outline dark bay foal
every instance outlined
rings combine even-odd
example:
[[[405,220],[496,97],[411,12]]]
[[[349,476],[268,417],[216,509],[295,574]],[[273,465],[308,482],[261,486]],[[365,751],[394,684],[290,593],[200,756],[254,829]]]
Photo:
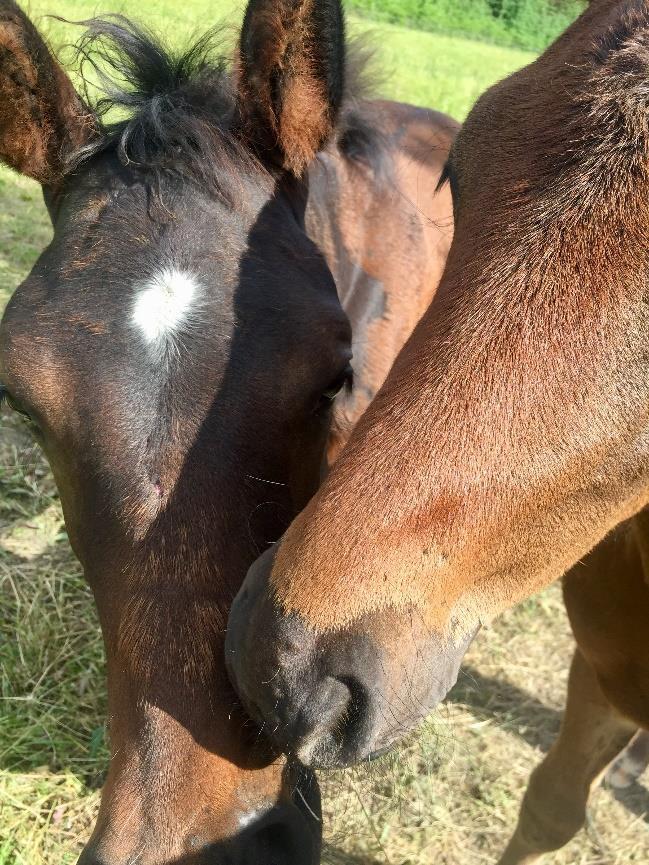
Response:
[[[452,236],[449,193],[433,194],[457,125],[440,115],[396,104],[357,102],[346,79],[345,38],[339,2],[253,0],[246,11],[234,72],[212,52],[208,36],[182,57],[171,57],[153,38],[121,19],[93,21],[83,48],[88,59],[99,58],[125,89],[108,82],[110,103],[126,110],[127,120],[111,126],[81,100],[28,18],[12,1],[0,0],[0,159],[42,184],[55,236],[6,309],[0,332],[0,381],[9,406],[25,415],[50,460],[61,495],[69,537],[95,595],[106,645],[112,761],[93,838],[81,858],[84,865],[178,863],[308,865],[319,859],[318,790],[313,777],[283,760],[245,724],[223,667],[223,639],[228,608],[251,561],[281,534],[319,485],[327,448],[333,456],[377,388],[436,287]]]
[[[445,173],[453,191],[457,229],[438,293],[321,489],[275,548],[252,567],[231,612],[227,650],[232,676],[252,713],[264,722],[279,745],[314,766],[348,765],[396,742],[447,694],[467,647],[482,623],[566,573],[564,595],[578,647],[573,660],[565,719],[559,739],[531,780],[516,833],[503,858],[502,865],[523,865],[566,843],[583,824],[589,789],[638,729],[649,730],[649,137],[649,2],[595,0],[571,28],[535,62],[489,90],[476,104],[453,146]],[[250,651],[261,640],[263,656]]]

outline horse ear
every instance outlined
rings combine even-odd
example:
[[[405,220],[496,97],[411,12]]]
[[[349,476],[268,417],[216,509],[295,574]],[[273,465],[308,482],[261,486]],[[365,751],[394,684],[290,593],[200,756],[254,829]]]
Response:
[[[0,0],[0,159],[21,173],[37,180],[44,185],[52,185],[62,178],[65,171],[66,159],[73,151],[91,138],[95,130],[95,119],[82,103],[68,77],[58,64],[35,27],[13,0]]]
[[[344,94],[345,64],[345,29],[341,0],[250,0],[246,11],[240,40],[238,64],[238,95],[245,136],[255,151],[265,162],[277,165],[300,176],[334,131]]]

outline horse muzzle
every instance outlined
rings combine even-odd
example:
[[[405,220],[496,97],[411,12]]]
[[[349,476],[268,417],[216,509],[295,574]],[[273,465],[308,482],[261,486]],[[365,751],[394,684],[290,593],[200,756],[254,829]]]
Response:
[[[412,609],[381,611],[354,621],[350,627],[321,633],[308,626],[297,612],[285,613],[278,607],[268,582],[274,554],[270,550],[252,566],[230,612],[226,642],[226,665],[233,684],[250,716],[257,722],[276,747],[313,768],[339,768],[352,765],[387,750],[413,728],[442,700],[457,679],[460,662],[475,632],[457,644],[441,635],[431,633],[420,615],[414,615]]]

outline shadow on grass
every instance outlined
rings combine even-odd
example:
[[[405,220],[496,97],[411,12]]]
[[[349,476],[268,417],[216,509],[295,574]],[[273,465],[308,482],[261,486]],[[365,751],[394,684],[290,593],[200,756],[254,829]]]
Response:
[[[502,729],[517,736],[532,747],[540,749],[545,755],[559,732],[562,713],[546,705],[525,691],[510,683],[496,678],[484,675],[470,665],[462,669],[458,682],[447,698],[449,702],[467,706],[476,717],[486,720],[495,720]],[[625,809],[649,824],[649,790],[637,781],[622,791],[608,786],[610,793]]]
[[[539,748],[544,754],[548,751],[559,731],[562,714],[540,701],[530,694],[507,681],[484,675],[476,669],[468,665],[462,668],[458,682],[447,698],[452,703],[468,706],[477,718],[497,721],[500,728],[516,735],[534,748]]]
[[[322,865],[385,865],[385,863],[375,859],[348,853],[328,844],[323,844]]]
[[[31,520],[47,509],[58,496],[51,473],[40,448],[35,442],[24,421],[0,404],[0,535],[4,534],[15,524]]]
[[[608,791],[626,810],[640,818],[646,823],[649,823],[649,790],[637,781],[634,781],[629,787],[620,790],[607,785]]]

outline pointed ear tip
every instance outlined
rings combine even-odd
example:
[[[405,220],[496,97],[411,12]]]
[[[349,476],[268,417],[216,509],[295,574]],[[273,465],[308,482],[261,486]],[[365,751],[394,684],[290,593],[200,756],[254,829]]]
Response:
[[[267,164],[284,168],[296,176],[302,176],[317,154],[333,136],[345,93],[345,45],[344,10],[340,0],[250,0],[246,9],[235,65],[239,106],[246,125],[246,135]]]
[[[42,36],[24,12],[10,0],[0,0],[0,99],[6,107],[0,132],[0,160],[23,175],[28,176],[45,186],[54,185],[62,180],[66,173],[66,157],[93,137],[97,130],[96,118],[78,95],[69,76],[59,64]]]
[[[313,153],[313,155],[304,154],[300,155],[293,154],[285,157],[283,168],[292,175],[299,180],[304,178],[307,174],[308,168],[317,154],[318,153]]]

